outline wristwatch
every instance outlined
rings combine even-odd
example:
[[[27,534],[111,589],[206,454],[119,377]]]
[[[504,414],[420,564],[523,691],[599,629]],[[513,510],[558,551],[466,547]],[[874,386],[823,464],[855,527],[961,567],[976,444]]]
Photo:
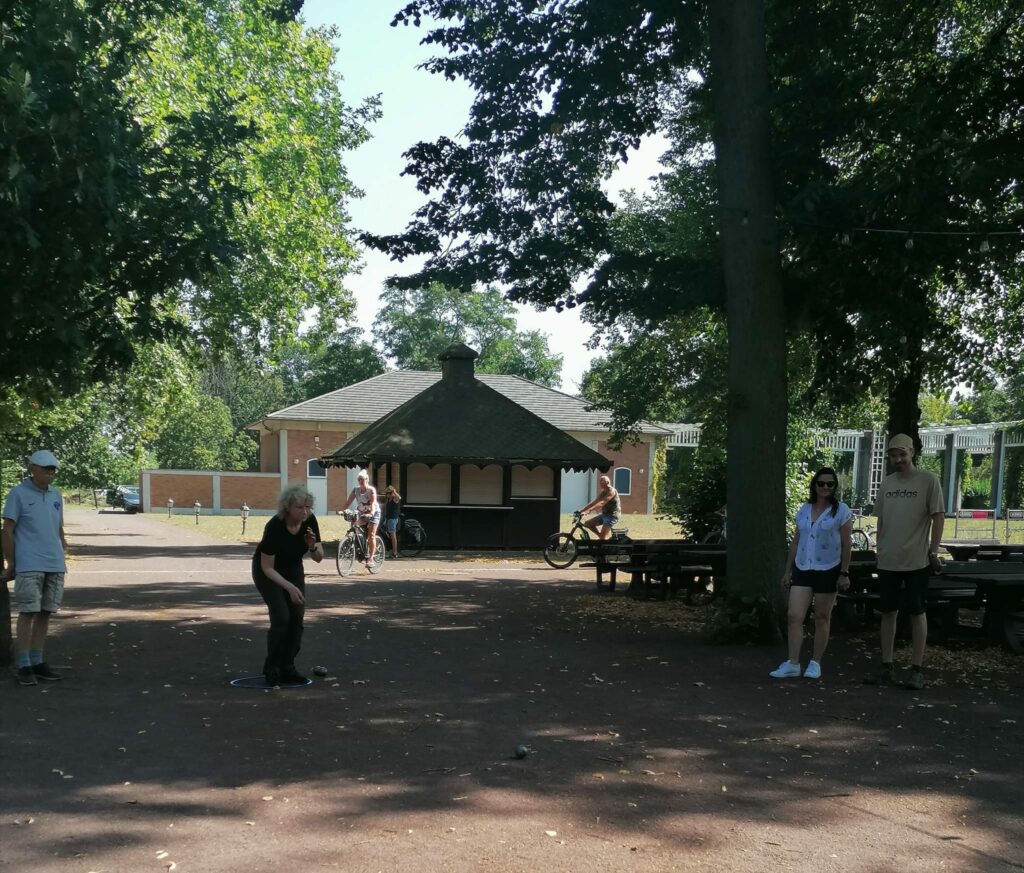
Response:
[[[848,577],[850,575],[848,570],[841,570],[839,573],[840,576],[844,576]]]

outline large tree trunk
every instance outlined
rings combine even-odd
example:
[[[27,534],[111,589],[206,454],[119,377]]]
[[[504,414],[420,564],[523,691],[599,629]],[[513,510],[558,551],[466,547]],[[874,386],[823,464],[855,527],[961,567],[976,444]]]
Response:
[[[908,337],[907,342],[902,347],[903,356],[888,376],[887,419],[887,439],[897,433],[905,433],[913,439],[917,457],[921,455],[921,442],[919,432],[919,424],[921,413],[919,402],[923,379],[922,351],[920,337]]]
[[[13,657],[13,645],[10,603],[10,594],[7,581],[0,581],[0,666],[6,666],[12,663]]]
[[[785,322],[771,155],[770,96],[764,28],[764,0],[717,0],[709,5],[714,137],[720,201],[720,225],[729,339],[728,454],[728,591],[732,604],[729,610],[743,635],[764,640],[777,638],[774,610],[785,554],[785,475],[787,408]]]

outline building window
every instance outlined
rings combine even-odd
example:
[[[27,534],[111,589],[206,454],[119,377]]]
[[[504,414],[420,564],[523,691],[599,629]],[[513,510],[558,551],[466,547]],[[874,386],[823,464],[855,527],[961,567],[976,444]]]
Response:
[[[511,498],[538,497],[554,498],[554,472],[551,467],[541,466],[530,469],[522,465],[513,465],[511,472]]]
[[[320,463],[319,459],[314,458],[307,461],[307,478],[323,478],[327,475],[325,467]]]
[[[450,504],[451,496],[451,466],[447,464],[438,464],[432,467],[419,463],[411,463],[407,471],[407,494],[403,495],[408,503],[433,504]]]
[[[460,467],[460,477],[459,500],[460,504],[473,505],[502,505],[503,501],[502,492],[502,468],[498,465],[488,465],[482,468],[473,465],[467,464]]]
[[[615,469],[613,475],[613,485],[616,491],[623,496],[631,495],[631,481],[632,473],[630,468],[619,467]]]

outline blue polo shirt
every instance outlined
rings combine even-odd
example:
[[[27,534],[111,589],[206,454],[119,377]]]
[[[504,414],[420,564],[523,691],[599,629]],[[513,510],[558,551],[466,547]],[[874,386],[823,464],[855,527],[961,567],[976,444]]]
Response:
[[[14,521],[15,569],[18,573],[29,572],[53,572],[62,573],[66,571],[65,559],[59,533],[63,523],[63,502],[60,493],[52,488],[41,490],[32,482],[31,478],[27,478],[9,492],[3,511],[3,518]]]

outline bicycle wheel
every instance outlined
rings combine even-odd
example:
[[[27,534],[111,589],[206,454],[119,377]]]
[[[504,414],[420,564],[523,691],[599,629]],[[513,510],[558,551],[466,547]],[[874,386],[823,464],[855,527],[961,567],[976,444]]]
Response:
[[[721,544],[725,542],[725,537],[721,530],[711,530],[702,538],[701,543],[704,544]]]
[[[851,531],[851,543],[852,549],[864,551],[870,550],[871,546],[868,536],[866,532],[860,529]]]
[[[351,573],[355,557],[355,546],[353,537],[349,534],[339,542],[336,557],[336,564],[339,575],[343,577],[347,576]]]
[[[549,537],[544,552],[545,561],[554,569],[563,569],[572,565],[577,557],[577,545],[575,539],[568,533],[558,533]]]
[[[375,535],[375,541],[376,545],[373,560],[368,567],[369,573],[375,574],[382,569],[385,559],[385,549],[383,540],[380,535]]]
[[[425,530],[420,526],[411,527],[406,524],[399,533],[399,552],[404,557],[415,557],[419,555],[425,547],[426,539]]]

